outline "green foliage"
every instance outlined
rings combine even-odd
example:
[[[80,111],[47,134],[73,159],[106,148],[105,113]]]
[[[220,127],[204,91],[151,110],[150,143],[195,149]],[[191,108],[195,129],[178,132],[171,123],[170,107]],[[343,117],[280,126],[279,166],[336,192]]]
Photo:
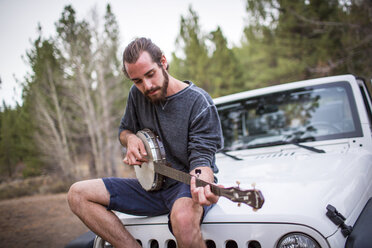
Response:
[[[71,5],[67,5],[64,9],[59,20],[56,24],[56,30],[61,41],[63,46],[65,47],[66,52],[68,52],[70,56],[77,56],[75,57],[70,57],[67,59],[75,59],[84,64],[90,61],[85,60],[91,52],[91,40],[92,34],[89,28],[89,24],[85,20],[81,21],[76,20],[75,10],[73,9]]]
[[[8,177],[12,178],[21,176],[28,177],[32,171],[32,175],[40,175],[42,172],[42,164],[38,158],[36,150],[31,136],[30,135],[33,131],[33,127],[30,120],[30,115],[25,111],[26,107],[25,105],[21,106],[17,106],[13,109],[3,103],[2,111],[0,113],[0,175],[4,177]],[[19,168],[23,168],[23,172],[28,172],[23,174],[19,172]]]
[[[242,64],[249,71],[244,74],[244,80],[249,88],[253,88],[303,79],[349,73],[371,78],[370,67],[372,63],[372,39],[371,35],[372,29],[370,13],[372,9],[372,3],[368,1],[304,0],[299,1],[279,0],[267,0],[261,1],[247,0],[248,24],[244,31],[244,41],[241,47],[234,50]]]
[[[120,42],[119,26],[109,4],[107,5],[102,32],[97,24],[84,20],[78,20],[74,9],[70,6],[66,6],[62,12],[59,20],[56,24],[56,35],[47,39],[43,37],[42,28],[38,27],[39,37],[33,41],[32,47],[27,53],[27,59],[31,72],[25,79],[23,93],[23,105],[12,109],[5,105],[0,113],[0,168],[2,175],[13,176],[16,170],[20,170],[24,177],[36,176],[42,173],[57,173],[62,177],[71,179],[81,176],[89,176],[79,166],[82,157],[88,161],[90,176],[116,175],[116,166],[120,164],[120,147],[116,130],[125,106],[124,104],[131,84],[122,75],[118,50]],[[93,16],[93,22],[98,21],[99,17]]]
[[[24,178],[38,176],[43,174],[45,166],[40,156],[41,155],[39,151],[37,146],[35,146],[35,141],[33,137],[33,133],[37,131],[32,114],[32,112],[28,110],[29,106],[25,103],[23,105],[16,108],[17,114],[17,119],[15,123],[15,127],[19,136],[19,141],[17,147],[17,151],[21,161],[24,166],[22,171],[22,175]]]
[[[0,113],[0,176],[12,177],[21,170],[24,177],[39,175],[45,172],[61,173],[61,175],[72,178],[80,173],[78,167],[81,154],[88,156],[90,176],[105,175],[115,175],[116,171],[115,166],[121,162],[115,158],[120,154],[116,130],[122,114],[131,83],[122,76],[120,56],[120,28],[109,4],[104,15],[103,29],[99,29],[99,23],[77,19],[75,11],[71,6],[65,6],[56,25],[56,35],[46,39],[39,26],[39,36],[32,44],[32,48],[26,53],[31,72],[25,79],[23,93],[23,105],[12,109],[4,104]],[[176,40],[177,50],[173,52],[170,61],[170,74],[181,80],[191,80],[215,97],[250,89],[304,79],[340,74],[350,73],[368,78],[372,77],[371,67],[372,63],[372,3],[368,0],[301,0],[297,1],[283,0],[246,0],[247,23],[242,36],[242,42],[238,46],[230,47],[220,27],[208,32],[203,31],[199,21],[199,16],[190,5],[187,15],[180,18],[180,31]],[[98,20],[97,15],[93,20]]]
[[[211,96],[215,97],[241,91],[243,86],[242,75],[242,69],[232,50],[227,47],[227,41],[219,27],[214,31],[206,35],[202,33],[199,24],[199,17],[190,5],[189,10],[189,16],[185,17],[181,16],[180,27],[180,33],[176,41],[178,46],[182,49],[182,55],[177,57],[176,53],[172,53],[172,60],[170,68],[170,73],[182,80],[190,80],[208,92]]]
[[[30,195],[41,194],[51,194],[58,193],[67,192],[73,181],[67,180],[57,175],[52,176],[40,176],[29,178],[22,180],[16,180],[0,183],[0,200],[13,198]]]
[[[244,82],[242,78],[243,71],[241,66],[235,55],[232,50],[227,47],[227,41],[223,34],[219,26],[216,30],[210,33],[210,39],[213,43],[214,47],[213,53],[210,59],[209,68],[209,73],[212,78],[213,86],[210,94],[215,97],[229,94],[238,92],[244,90]]]
[[[196,12],[189,6],[189,16],[185,17],[181,16],[181,21],[180,32],[179,36],[176,41],[179,47],[183,47],[184,59],[178,58],[173,53],[173,61],[170,67],[171,68],[175,67],[177,69],[173,72],[179,73],[174,75],[185,80],[190,80],[203,88],[208,91],[213,87],[211,84],[208,73],[208,68],[209,60],[207,46],[205,45],[205,41],[206,37],[202,34],[199,25],[199,18]]]
[[[16,131],[18,131],[14,127],[14,123],[16,120],[16,111],[12,110],[3,102],[3,111],[0,116],[0,165],[1,173],[12,177],[14,173],[15,167],[19,159],[17,152],[17,145],[19,138]]]

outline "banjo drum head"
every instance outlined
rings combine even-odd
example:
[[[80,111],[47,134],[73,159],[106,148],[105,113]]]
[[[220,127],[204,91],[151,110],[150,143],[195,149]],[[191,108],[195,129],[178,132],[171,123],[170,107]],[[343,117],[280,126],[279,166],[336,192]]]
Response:
[[[157,151],[158,147],[155,143],[155,137],[150,130],[144,129],[136,133],[136,136],[141,139],[145,147],[147,154],[146,158],[149,162],[145,162],[140,166],[134,166],[135,173],[138,180],[141,185],[144,189],[148,191],[152,191],[160,189],[163,180],[162,176],[156,173],[154,167],[154,161],[160,160]]]

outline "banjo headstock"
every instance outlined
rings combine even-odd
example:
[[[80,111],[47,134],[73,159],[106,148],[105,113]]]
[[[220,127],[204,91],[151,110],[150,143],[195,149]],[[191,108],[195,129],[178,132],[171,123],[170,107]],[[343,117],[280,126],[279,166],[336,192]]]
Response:
[[[260,190],[255,189],[255,188],[247,190],[242,190],[238,185],[237,187],[221,188],[220,187],[221,196],[223,196],[234,202],[236,202],[240,205],[242,203],[244,203],[250,206],[255,210],[260,209],[264,203],[264,199],[263,195]]]

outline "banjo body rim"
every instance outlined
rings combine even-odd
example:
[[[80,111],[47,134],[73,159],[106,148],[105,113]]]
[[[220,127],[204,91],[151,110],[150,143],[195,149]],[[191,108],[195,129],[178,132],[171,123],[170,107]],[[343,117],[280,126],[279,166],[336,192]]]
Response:
[[[144,162],[141,166],[134,166],[135,173],[138,180],[142,187],[147,191],[156,191],[162,188],[163,182],[165,178],[164,176],[160,174],[155,172],[155,167],[157,163],[166,164],[166,160],[164,147],[158,136],[153,133],[150,129],[146,128],[141,130],[136,133],[136,136],[141,139],[145,147],[147,154],[146,158],[148,162]]]

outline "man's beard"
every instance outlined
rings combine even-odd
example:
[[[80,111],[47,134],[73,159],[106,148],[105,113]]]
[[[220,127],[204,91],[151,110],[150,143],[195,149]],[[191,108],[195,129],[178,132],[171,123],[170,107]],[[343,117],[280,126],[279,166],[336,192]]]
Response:
[[[167,94],[167,90],[169,81],[169,77],[165,70],[161,67],[163,76],[164,77],[163,84],[162,86],[158,86],[149,90],[145,91],[145,95],[147,99],[149,99],[152,103],[157,104],[161,104],[159,103],[165,102]],[[160,89],[160,95],[158,96],[153,96],[153,97],[149,95],[150,93],[155,91]]]

